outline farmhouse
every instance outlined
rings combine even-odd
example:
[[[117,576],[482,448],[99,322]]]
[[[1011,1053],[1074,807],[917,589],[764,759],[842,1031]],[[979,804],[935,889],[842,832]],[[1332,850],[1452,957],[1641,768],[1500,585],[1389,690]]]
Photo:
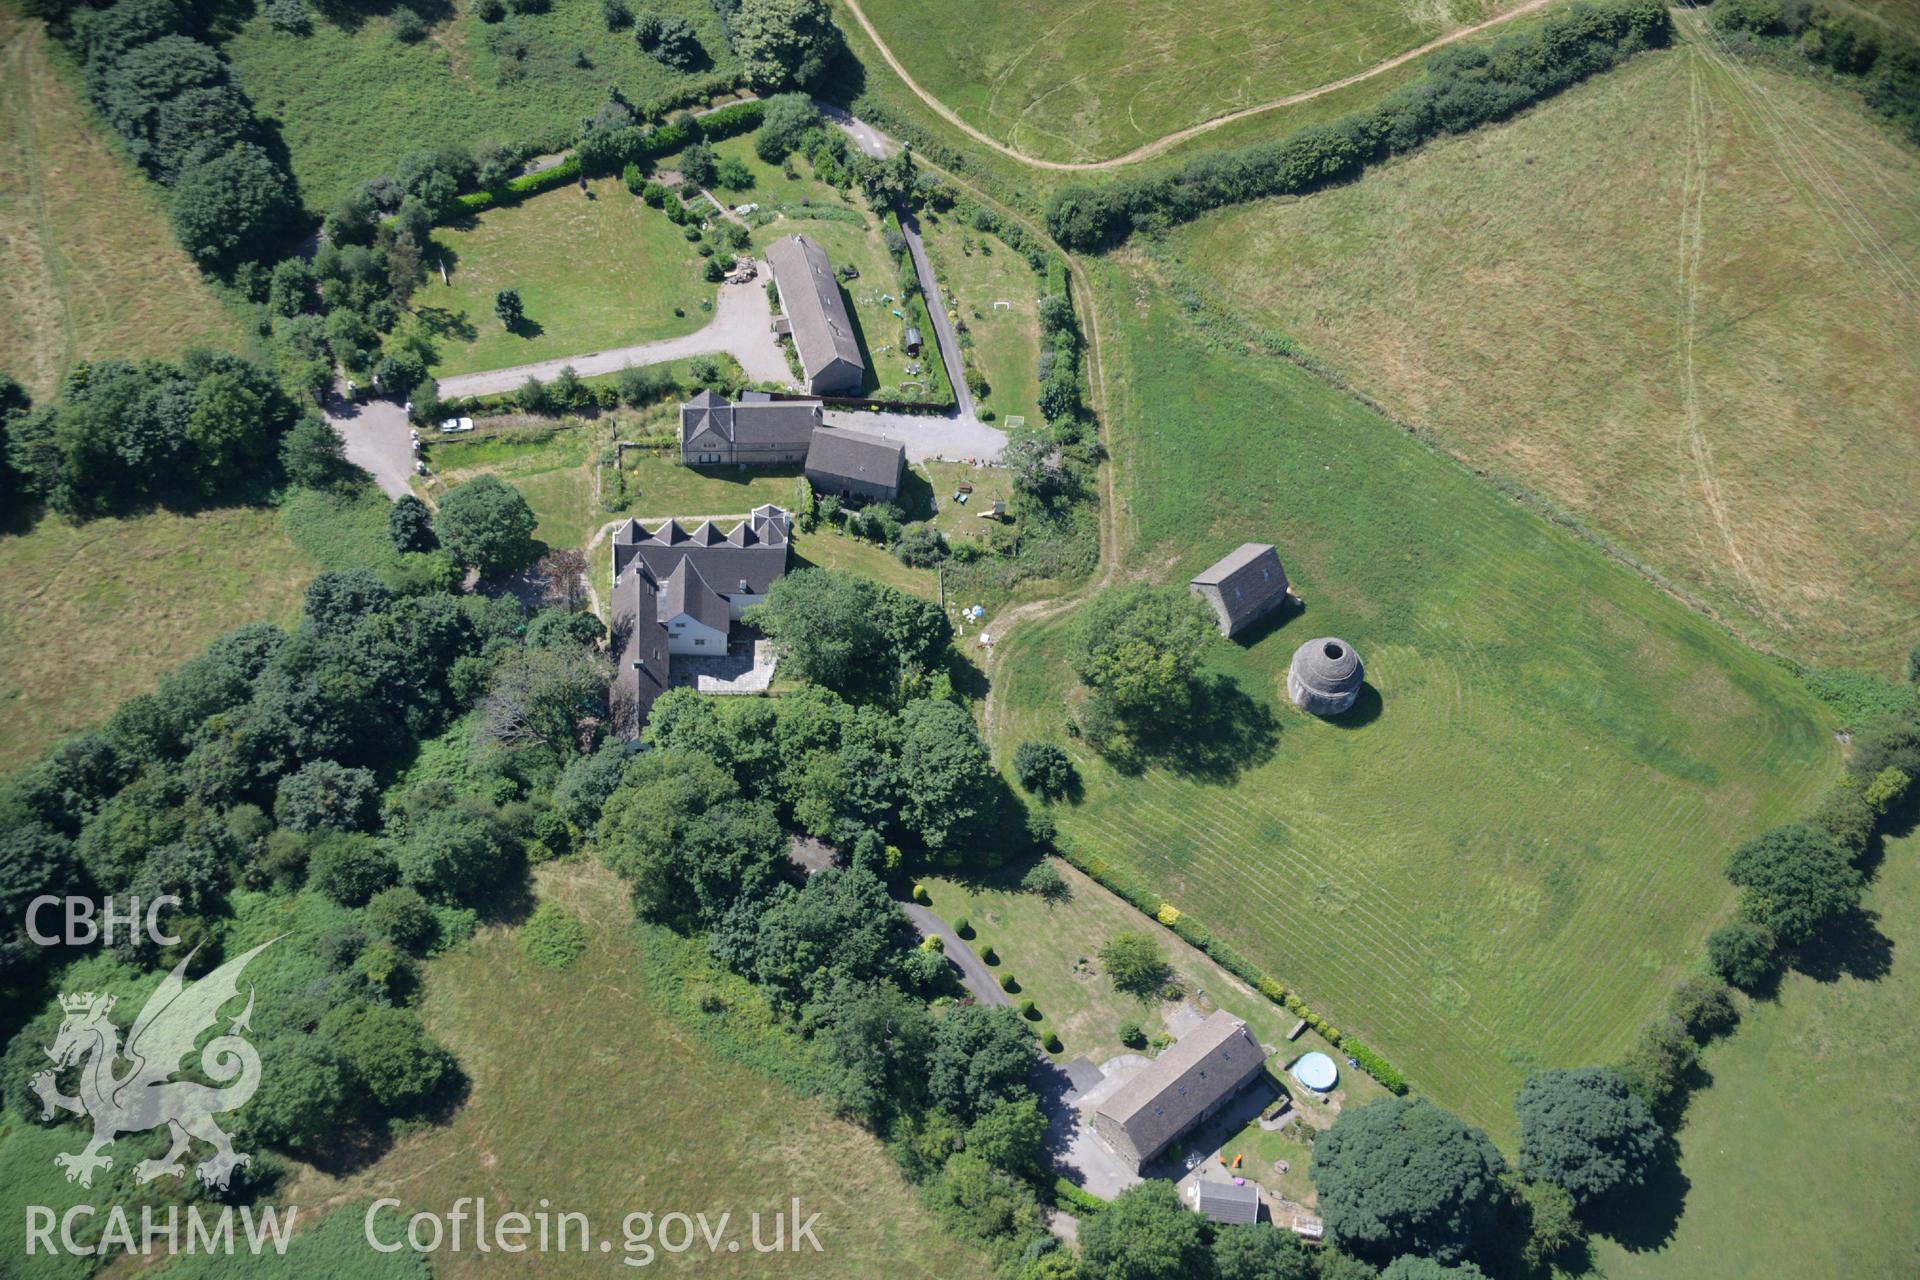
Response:
[[[858,394],[864,381],[864,363],[839,284],[824,250],[813,239],[797,234],[774,241],[764,255],[772,269],[781,307],[801,363],[809,394]]]
[[[893,439],[852,429],[822,426],[813,432],[804,467],[806,478],[816,491],[872,501],[892,502],[898,496],[905,469],[905,446]]]
[[[1092,1120],[1094,1129],[1119,1157],[1138,1168],[1216,1112],[1261,1070],[1266,1054],[1242,1021],[1224,1011],[1216,1011],[1095,1108]]]
[[[703,390],[681,405],[679,444],[683,465],[776,464],[800,463],[806,458],[812,433],[822,422],[822,409],[818,401],[774,400],[762,392],[748,392],[735,404],[711,390]]]
[[[1288,593],[1288,579],[1272,544],[1245,543],[1190,580],[1190,591],[1208,602],[1214,610],[1222,635],[1232,637],[1283,603]]]
[[[751,605],[762,601],[771,585],[786,573],[790,549],[790,516],[784,509],[769,505],[755,509],[748,518],[724,534],[712,521],[703,521],[690,530],[671,520],[651,532],[633,520],[616,530],[613,537],[613,640],[619,656],[614,682],[614,716],[618,732],[630,739],[643,727],[654,701],[670,686],[673,656],[725,655],[732,623]]]
[[[1291,659],[1287,680],[1288,697],[1302,709],[1316,715],[1329,716],[1342,714],[1354,705],[1364,680],[1364,666],[1351,646],[1336,637],[1324,637],[1302,644]]]

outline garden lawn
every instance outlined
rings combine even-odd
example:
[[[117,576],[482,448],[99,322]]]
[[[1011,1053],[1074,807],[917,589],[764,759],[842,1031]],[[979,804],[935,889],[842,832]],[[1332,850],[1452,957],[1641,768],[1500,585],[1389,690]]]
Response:
[[[701,279],[702,262],[680,228],[627,192],[617,179],[591,182],[592,200],[571,185],[434,230],[425,283],[413,295],[413,305],[438,336],[437,376],[491,370],[693,333],[708,321],[716,287]],[[495,295],[506,287],[520,290],[526,321],[518,332],[508,332],[494,315]],[[451,285],[441,283],[437,258],[444,252]]]
[[[304,588],[321,566],[283,531],[280,514],[271,508],[234,507],[185,516],[167,512],[74,525],[46,516],[25,531],[0,536],[0,772],[24,766],[58,739],[102,723],[123,699],[152,690],[162,677],[198,654],[217,636],[246,623],[265,620],[289,625],[298,619]]]
[[[583,550],[599,526],[612,517],[598,512],[593,502],[593,447],[601,431],[575,422],[565,426],[512,429],[459,442],[435,442],[429,451],[435,478],[433,497],[442,499],[449,488],[486,474],[493,474],[522,492],[537,520],[534,537],[553,549]]]
[[[1132,0],[1094,10],[1072,0],[983,0],[962,6],[927,0],[862,0],[862,9],[918,85],[976,128],[1022,152],[1048,160],[1102,160],[1219,115],[1342,79],[1439,36],[1514,6],[1497,0],[1436,0],[1410,5],[1384,0],[1308,0],[1304,3]]]
[[[307,207],[324,213],[355,185],[392,170],[405,153],[424,148],[540,140],[556,149],[569,145],[582,117],[593,116],[614,84],[636,105],[700,84],[719,88],[738,65],[726,48],[713,9],[702,0],[652,0],[633,9],[688,16],[716,65],[689,73],[673,72],[639,50],[631,30],[607,31],[599,4],[583,0],[554,4],[544,13],[512,15],[492,26],[473,16],[468,0],[456,0],[423,40],[410,46],[393,38],[390,12],[354,16],[338,27],[313,10],[313,33],[303,37],[274,31],[258,10],[223,47],[262,114],[276,120]]]
[[[27,20],[10,0],[0,1],[0,370],[18,380],[37,400],[50,397],[74,362],[105,357],[175,357],[194,346],[236,350],[243,346],[241,327],[206,285],[190,258],[176,245],[161,195],[114,149],[58,62],[65,57],[36,20]]]
[[[932,899],[931,909],[952,925],[964,917],[977,936],[969,943],[978,953],[990,947],[997,953],[996,975],[1013,975],[1022,989],[1013,999],[1033,998],[1044,1025],[1061,1036],[1060,1062],[1083,1055],[1098,1063],[1120,1054],[1141,1052],[1122,1043],[1117,1032],[1123,1023],[1136,1022],[1148,1037],[1163,1031],[1162,1016],[1173,1007],[1170,1001],[1140,998],[1117,989],[1101,970],[1098,953],[1105,941],[1122,932],[1146,933],[1166,952],[1182,997],[1203,1014],[1222,1008],[1246,1022],[1258,1041],[1277,1050],[1270,1062],[1277,1073],[1302,1053],[1316,1049],[1335,1057],[1342,1069],[1335,1096],[1344,1105],[1359,1105],[1387,1095],[1372,1078],[1346,1067],[1343,1056],[1311,1029],[1291,1043],[1285,1038],[1298,1019],[1221,968],[1215,961],[1065,862],[1050,858],[1071,891],[1066,900],[1052,904],[1017,887],[1025,866],[979,878],[919,877]],[[1295,1085],[1289,1090],[1298,1098],[1305,1092]]]
[[[1037,413],[1039,338],[1037,307],[1043,282],[1023,259],[990,234],[975,232],[950,216],[922,219],[923,237],[952,320],[965,329],[962,355],[981,370],[989,385],[988,395],[978,398],[978,408],[992,410],[1001,418],[1017,414],[1038,425]]]
[[[899,309],[899,272],[883,241],[879,219],[867,212],[865,229],[840,221],[783,217],[753,231],[750,251],[764,263],[765,247],[776,239],[802,233],[819,244],[836,270],[850,264],[860,273],[857,278],[841,285],[867,372],[861,394],[870,395],[881,389],[898,390],[908,378],[908,359],[901,344],[906,321],[892,312]]]
[[[1167,727],[1171,748],[1128,774],[1062,735],[1070,617],[1016,628],[1000,644],[995,744],[1003,759],[1023,739],[1062,741],[1085,777],[1085,799],[1059,813],[1064,839],[1160,895],[1397,1064],[1418,1088],[1504,1139],[1511,1137],[1511,1094],[1528,1069],[1604,1062],[1621,1053],[1733,901],[1719,868],[1740,838],[1806,811],[1839,762],[1829,720],[1794,681],[1584,542],[1559,531],[1316,377],[1247,347],[1174,303],[1148,259],[1132,255],[1093,267],[1120,507],[1130,516],[1130,572],[1177,585],[1243,540],[1273,540],[1306,609],[1242,643],[1210,645],[1205,669],[1224,683],[1195,724]],[[1345,637],[1367,662],[1368,686],[1356,711],[1336,723],[1307,717],[1284,702],[1285,668],[1296,645],[1324,634]]]
[[[968,541],[983,541],[996,522],[981,518],[981,513],[990,511],[995,500],[1010,502],[1012,494],[1011,474],[1003,468],[974,466],[958,462],[929,461],[916,466],[928,476],[937,510],[931,523],[953,544]],[[964,506],[954,501],[960,483],[972,484],[973,490]]]
[[[1431,430],[1445,448],[1561,509],[1700,603],[1758,646],[1818,664],[1853,665],[1891,676],[1915,638],[1920,606],[1920,431],[1920,330],[1911,321],[1920,286],[1920,155],[1868,115],[1854,96],[1814,79],[1727,61],[1686,15],[1679,48],[1638,58],[1506,123],[1440,142],[1350,184],[1314,195],[1224,209],[1169,236],[1197,292],[1258,316],[1402,419]]]
[[[1630,1251],[1610,1242],[1596,1241],[1596,1269],[1616,1280],[1734,1280],[1780,1272],[1780,1258],[1819,1258],[1823,1275],[1920,1275],[1920,1220],[1911,1210],[1920,1192],[1920,1125],[1912,1101],[1920,1092],[1920,855],[1920,834],[1890,840],[1865,904],[1891,947],[1891,970],[1877,981],[1848,977],[1825,983],[1796,974],[1787,976],[1776,1000],[1751,1007],[1733,1037],[1709,1048],[1703,1059],[1713,1085],[1694,1094],[1679,1138],[1685,1207],[1670,1238]]]
[[[286,1190],[285,1200],[322,1208],[389,1193],[440,1214],[462,1196],[485,1197],[490,1214],[535,1210],[544,1196],[554,1208],[586,1213],[597,1236],[609,1237],[619,1259],[622,1218],[635,1211],[732,1213],[730,1231],[747,1240],[748,1214],[789,1208],[794,1196],[812,1214],[823,1252],[753,1253],[699,1259],[730,1275],[879,1275],[946,1278],[987,1277],[989,1266],[943,1234],[873,1137],[830,1116],[821,1104],[725,1057],[672,1019],[650,988],[635,941],[629,894],[612,875],[588,861],[549,867],[538,877],[541,897],[561,902],[587,925],[587,952],[563,972],[543,968],[524,957],[512,927],[489,927],[459,951],[427,963],[421,1013],[427,1028],[457,1054],[472,1090],[450,1123],[406,1139],[365,1170],[338,1179],[304,1168]],[[518,1259],[519,1270],[538,1276],[607,1275],[617,1264],[598,1254],[531,1254]],[[471,1250],[434,1256],[434,1275],[442,1280],[495,1273],[494,1258]]]

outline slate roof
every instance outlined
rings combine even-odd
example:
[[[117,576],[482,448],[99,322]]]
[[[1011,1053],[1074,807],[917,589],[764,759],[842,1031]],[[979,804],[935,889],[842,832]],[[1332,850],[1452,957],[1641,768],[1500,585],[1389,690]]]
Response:
[[[807,474],[838,478],[897,489],[904,466],[904,446],[896,440],[852,429],[823,426],[814,431],[804,466]]]
[[[1220,606],[1226,610],[1229,634],[1247,621],[1266,612],[1287,589],[1287,579],[1274,546],[1270,544],[1245,543],[1191,580],[1192,586],[1217,588]]]
[[[788,512],[770,504],[756,509],[747,520],[724,532],[708,520],[689,529],[671,519],[653,531],[631,520],[615,531],[613,542],[614,569],[617,576],[638,558],[655,578],[664,582],[687,557],[697,557],[699,573],[711,589],[723,595],[764,595],[773,582],[785,575],[790,547]]]
[[[682,559],[662,584],[658,610],[658,618],[668,621],[684,614],[704,625],[725,634],[730,627],[730,614],[728,602],[708,584],[697,567],[697,558],[690,556]]]
[[[1217,1224],[1250,1224],[1258,1221],[1259,1199],[1257,1186],[1250,1182],[1238,1184],[1202,1178],[1196,1184],[1196,1209],[1203,1215]]]
[[[1266,1054],[1242,1021],[1221,1009],[1183,1036],[1097,1108],[1097,1113],[1124,1129],[1143,1163],[1162,1150],[1211,1107],[1238,1090],[1261,1066]]]
[[[680,443],[685,446],[709,429],[738,448],[795,451],[806,447],[813,429],[821,423],[820,402],[762,399],[731,403],[712,390],[703,390],[681,405]]]
[[[846,361],[855,371],[865,368],[841,291],[825,251],[811,238],[798,234],[775,240],[764,255],[774,273],[801,363],[808,378],[812,379],[836,360]]]
[[[621,646],[614,680],[616,729],[626,737],[636,736],[647,718],[654,701],[668,688],[669,662],[666,636],[658,621],[658,583],[643,564],[637,564],[614,582],[614,637]]]

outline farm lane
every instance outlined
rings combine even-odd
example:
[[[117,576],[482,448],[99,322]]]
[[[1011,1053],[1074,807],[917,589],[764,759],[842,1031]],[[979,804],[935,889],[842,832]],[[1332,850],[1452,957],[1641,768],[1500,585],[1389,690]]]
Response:
[[[945,921],[928,909],[916,903],[908,901],[898,903],[923,936],[939,936],[942,940],[946,957],[960,971],[963,984],[980,1004],[992,1006],[1011,1006],[1010,998],[1001,989],[988,968],[971,948]]]
[[[905,213],[899,220],[935,333],[936,341],[952,387],[960,420],[967,422],[975,421],[975,412],[969,389],[966,384],[961,351],[934,273],[919,232],[918,222],[911,213]]]

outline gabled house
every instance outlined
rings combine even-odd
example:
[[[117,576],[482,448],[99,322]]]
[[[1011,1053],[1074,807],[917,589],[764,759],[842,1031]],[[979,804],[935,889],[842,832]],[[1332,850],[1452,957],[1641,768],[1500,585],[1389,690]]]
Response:
[[[1241,1020],[1222,1010],[1214,1013],[1182,1037],[1092,1111],[1093,1129],[1120,1158],[1139,1168],[1219,1110],[1261,1071],[1266,1053]]]
[[[893,502],[898,496],[905,470],[905,448],[899,441],[862,431],[824,425],[814,430],[803,470],[808,481],[817,492],[874,501]]]
[[[656,699],[671,685],[673,657],[726,655],[731,626],[749,606],[763,601],[772,584],[786,573],[790,551],[790,515],[784,509],[767,504],[727,532],[705,519],[690,529],[671,519],[653,531],[631,520],[613,533],[613,644],[619,655],[612,697],[616,729],[629,740],[639,734]]]
[[[681,405],[679,441],[682,464],[693,466],[748,464],[790,464],[802,462],[807,455],[813,431],[822,424],[822,408],[818,401],[773,400],[763,392],[746,392],[739,403],[730,402],[712,390],[704,389]]]
[[[1245,543],[1190,580],[1190,591],[1208,602],[1215,612],[1221,634],[1231,638],[1282,604],[1288,594],[1288,580],[1272,544]]]
[[[824,249],[808,236],[796,234],[775,240],[764,255],[773,272],[776,289],[810,394],[859,394],[864,382],[865,367],[840,285]]]

